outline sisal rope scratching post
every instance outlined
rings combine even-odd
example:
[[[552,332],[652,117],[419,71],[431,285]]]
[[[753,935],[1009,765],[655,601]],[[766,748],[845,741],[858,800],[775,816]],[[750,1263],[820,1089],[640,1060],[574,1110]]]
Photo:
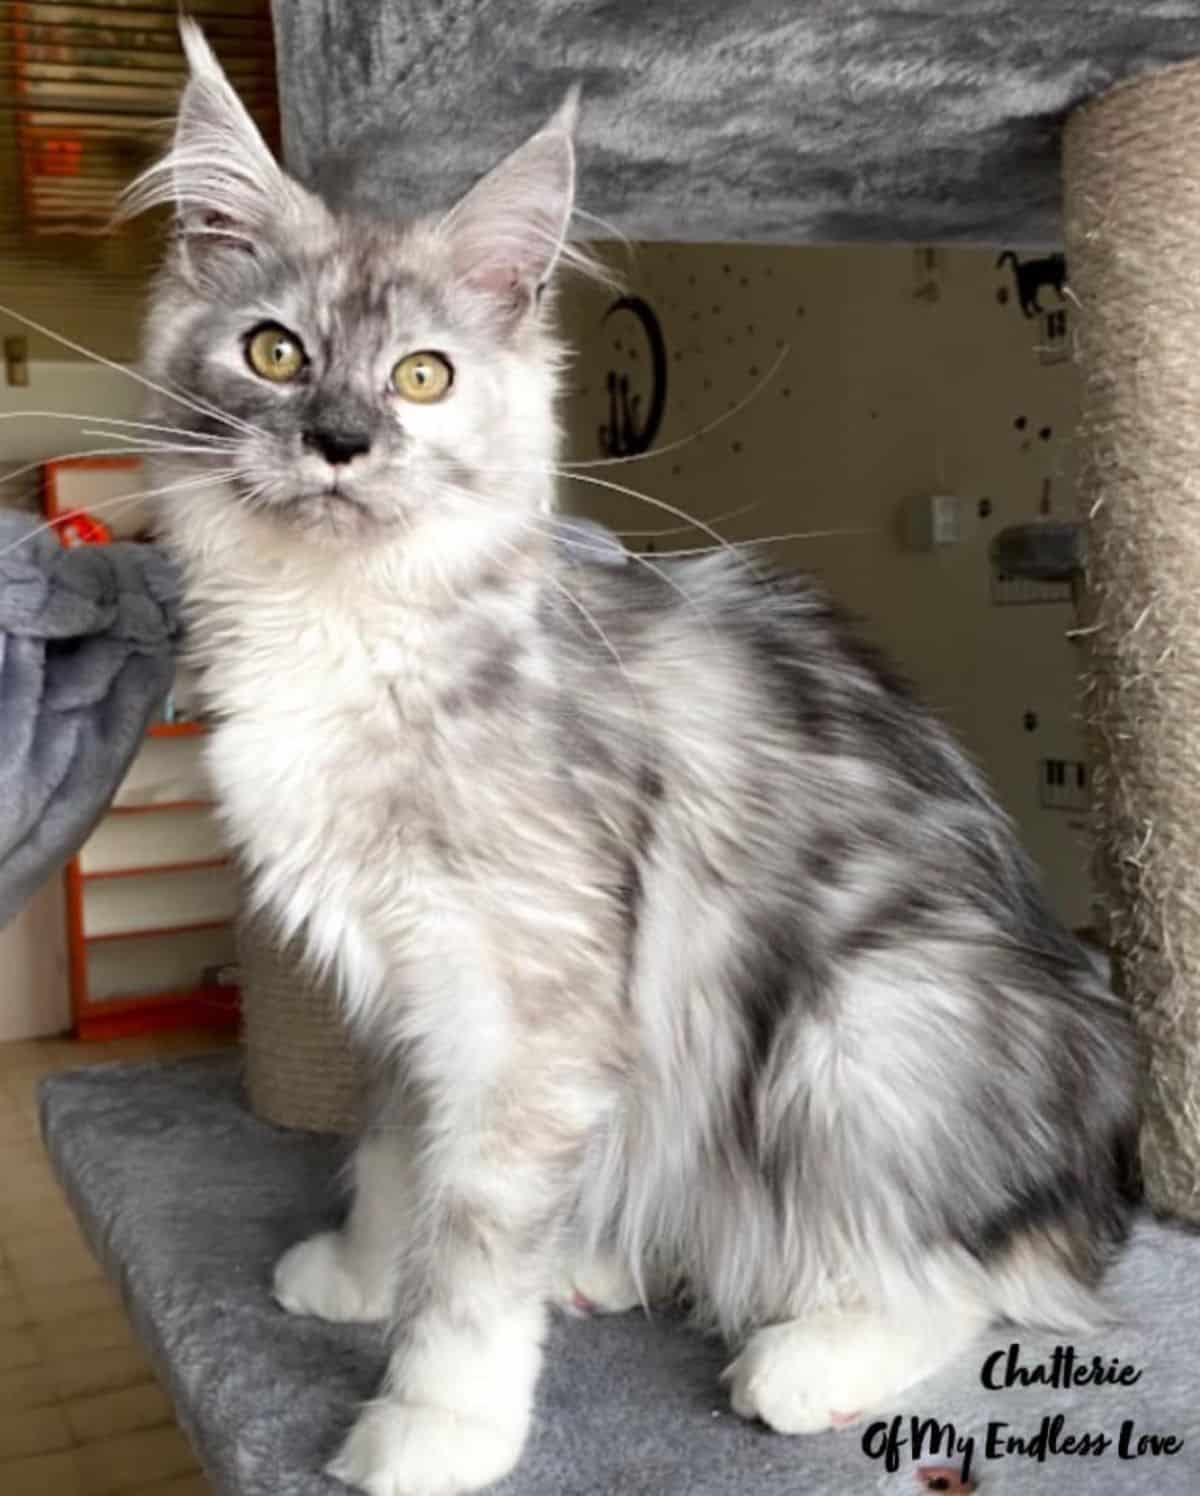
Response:
[[[315,981],[302,958],[300,939],[282,945],[269,918],[245,914],[239,921],[237,933],[242,992],[242,1030],[245,1087],[252,1111],[266,1120],[291,1128],[346,1134],[355,1132],[361,1123],[366,1090],[365,1068],[350,1046],[332,980]]]
[[[1103,910],[1122,988],[1132,1002],[1138,1026],[1142,1082],[1141,1156],[1149,1202],[1156,1209],[1200,1222],[1200,68],[1197,61],[1125,84],[1074,114],[1065,142],[1066,244],[1071,287],[1079,301],[1077,353],[1083,384],[1078,466],[1082,507],[1092,518],[1087,572],[1088,716],[1097,761],[1094,787]]]

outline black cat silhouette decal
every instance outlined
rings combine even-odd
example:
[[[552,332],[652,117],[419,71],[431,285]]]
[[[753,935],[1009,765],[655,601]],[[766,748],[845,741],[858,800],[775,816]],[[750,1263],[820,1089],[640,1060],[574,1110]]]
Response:
[[[640,395],[631,396],[628,376],[610,372],[607,377],[609,421],[598,429],[601,449],[610,457],[627,457],[641,454],[649,449],[659,429],[665,409],[667,386],[667,358],[664,338],[657,318],[649,304],[637,296],[619,298],[606,312],[604,321],[621,311],[631,313],[641,325],[649,349],[652,386],[648,406],[643,417]]]
[[[1065,255],[1058,253],[1021,262],[1015,252],[1009,250],[1000,254],[996,263],[997,267],[1007,263],[1012,267],[1017,296],[1023,313],[1027,318],[1033,318],[1048,310],[1039,303],[1039,291],[1048,286],[1056,292],[1060,300],[1064,300],[1067,272]]]

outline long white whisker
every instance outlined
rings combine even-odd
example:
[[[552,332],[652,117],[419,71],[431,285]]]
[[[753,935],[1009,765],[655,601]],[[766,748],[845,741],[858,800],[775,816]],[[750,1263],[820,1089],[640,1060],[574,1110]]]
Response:
[[[127,434],[97,429],[86,428],[80,433],[85,436],[107,437],[111,440],[122,442],[126,445],[105,448],[109,455],[136,455],[140,453],[186,453],[217,457],[229,460],[236,452],[235,448],[222,445],[209,445],[203,442],[154,440],[131,433]]]
[[[215,412],[158,384],[128,367],[97,353],[53,330],[5,304],[0,303],[0,313],[10,317],[33,330],[131,379],[149,389],[192,409],[200,414],[212,416]],[[235,417],[220,411],[219,418],[234,428],[250,434],[262,435],[266,434]]]
[[[241,497],[247,505],[253,508],[270,493],[274,485],[271,480],[260,480],[242,489]]]
[[[545,571],[540,573],[583,617],[611,655],[627,684],[644,727],[649,733],[649,726],[641,696],[628,670],[620,653],[590,610],[551,574]],[[496,543],[520,556],[519,548],[495,536]]]
[[[623,550],[624,557],[654,574],[687,605],[695,610],[706,627],[711,631],[711,624],[704,611],[690,594],[663,570],[641,554],[631,550]],[[508,517],[514,518],[521,526],[561,543],[561,530],[552,525],[541,524],[536,517],[507,510]],[[472,491],[441,482],[437,485],[443,492],[486,506],[491,513],[496,513],[496,506]],[[599,555],[611,555],[611,550],[583,539],[568,542],[575,549]]]
[[[73,461],[96,457],[115,456],[125,456],[130,449],[106,447],[61,454],[52,459],[38,458],[8,472],[0,474],[0,485],[6,485],[29,473],[43,468],[47,461]],[[189,449],[154,444],[129,455],[139,455],[142,450],[153,455],[165,451],[185,451]],[[106,436],[105,432],[85,431],[80,434],[87,436]]]
[[[792,541],[836,537],[873,535],[881,533],[877,527],[834,528],[756,537],[740,541],[725,542],[723,547],[713,546],[703,546],[656,551],[655,555],[666,558],[694,556],[713,553],[723,548],[736,549]]]
[[[540,467],[483,466],[474,468],[475,472],[491,474],[549,476],[565,480],[592,484],[639,500],[664,511],[711,538],[719,546],[727,547],[735,555],[727,540],[709,523],[665,501],[615,481],[565,469],[558,464]],[[622,534],[631,534],[634,532],[616,532]]]
[[[701,622],[715,640],[716,636],[710,619],[691,594],[665,571],[643,555],[631,550],[624,551],[626,557],[652,573],[696,612]],[[605,553],[602,547],[588,544],[582,541],[572,541],[574,546],[600,554]]]
[[[618,227],[606,219],[576,205],[572,211],[573,218],[584,219],[605,229],[611,238],[615,241],[627,252],[632,253],[633,249],[632,243],[626,234]]]
[[[228,453],[233,453],[239,450],[239,443],[235,440],[224,437],[213,437],[206,434],[192,432],[184,428],[163,428],[158,435],[144,435],[136,430],[115,430],[103,426],[97,429],[100,434],[109,435],[111,439],[129,442],[148,441],[162,441],[169,436],[177,443],[185,441],[193,446]]]
[[[230,468],[179,481],[156,488],[120,495],[90,506],[86,512],[98,514],[106,512],[115,507],[123,507],[138,500],[156,497],[226,479],[237,475],[238,469]],[[38,535],[55,527],[66,515],[62,515],[41,524],[0,550],[1,558],[31,541]]]
[[[19,410],[0,412],[0,420],[65,419],[80,421],[99,422],[106,426],[124,427],[168,433],[177,437],[182,436],[201,441],[225,445],[232,451],[236,444],[228,437],[206,434],[194,434],[181,427],[83,413],[40,410],[31,411]],[[113,431],[112,436],[117,436],[119,432]]]
[[[260,428],[239,418],[230,416],[192,391],[186,389],[176,381],[168,378],[168,383],[172,390],[197,402],[201,409],[217,419],[224,420],[250,434],[264,435]]]
[[[729,542],[709,524],[662,500],[608,479],[597,478],[589,474],[564,472],[554,468],[555,475],[569,480],[586,483],[638,499],[666,512],[679,519],[689,523],[716,542],[717,547],[725,549],[754,575],[754,568],[741,557]]]
[[[690,523],[656,529],[612,531],[622,538],[643,538],[650,539],[686,533],[696,528],[695,523]],[[710,517],[709,524],[723,523],[746,514],[760,507],[761,502],[757,500]],[[574,516],[560,514],[559,522],[569,526]]]
[[[775,376],[791,351],[790,345],[785,345],[765,374],[742,399],[721,415],[690,433],[661,446],[655,446],[644,452],[628,456],[569,462],[560,465],[575,470],[645,461],[676,451],[719,427],[737,416],[762,392]]]

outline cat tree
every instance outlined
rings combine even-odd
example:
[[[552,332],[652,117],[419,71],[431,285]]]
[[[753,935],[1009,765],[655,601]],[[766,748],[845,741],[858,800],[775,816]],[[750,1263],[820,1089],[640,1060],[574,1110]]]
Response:
[[[1080,494],[1090,519],[1086,635],[1091,661],[1086,708],[1094,746],[1095,823],[1104,909],[1121,984],[1134,1004],[1142,1044],[1141,1153],[1148,1200],[1162,1211],[1200,1222],[1200,869],[1196,832],[1200,806],[1200,65],[1191,62],[1117,89],[1075,114],[1065,135],[1066,251],[1078,307],[1077,358],[1084,386],[1078,441]]]
[[[1090,714],[1099,762],[1098,837],[1121,977],[1139,1013],[1147,1096],[1143,1150],[1152,1204],[1196,1210],[1198,1009],[1195,859],[1188,832],[1200,802],[1196,683],[1200,678],[1200,400],[1200,66],[1163,67],[1200,54],[1200,0],[1086,0],[1067,9],[1029,0],[936,0],[920,6],[860,0],[766,0],[743,7],[712,0],[632,7],[550,0],[484,0],[471,6],[398,0],[291,0],[275,8],[287,157],[299,173],[397,213],[444,202],[550,112],[571,77],[585,80],[582,201],[635,236],[814,243],[872,239],[1049,246],[1061,242],[1060,129],[1069,112],[1122,79],[1137,79],[1078,112],[1067,131],[1066,230],[1084,394],[1080,494],[1094,514],[1089,580]],[[335,1496],[320,1467],[378,1376],[384,1351],[371,1332],[284,1319],[265,1288],[273,1257],[320,1222],[342,1150],[334,1141],[270,1127],[242,1107],[233,1070],[222,1061],[60,1076],[43,1087],[43,1129],[65,1187],[165,1374],[216,1486],[226,1496]],[[894,1477],[865,1458],[857,1432],[783,1444],[731,1418],[716,1386],[721,1353],[704,1341],[633,1316],[554,1329],[534,1439],[502,1495],[810,1496],[830,1491],[916,1491],[909,1458]],[[1200,1490],[1200,1427],[1193,1350],[1200,1333],[1200,1239],[1143,1220],[1113,1280],[1121,1323],[1079,1347],[1144,1369],[1129,1389],[1012,1389],[999,1405],[980,1390],[977,1360],[921,1385],[900,1412],[935,1416],[977,1433],[993,1418],[1030,1433],[1047,1412],[1114,1435],[1121,1418],[1184,1438],[1170,1462],[1008,1460],[997,1477],[1006,1492],[1104,1496]],[[1055,1337],[1021,1332],[1027,1360],[1047,1359]]]

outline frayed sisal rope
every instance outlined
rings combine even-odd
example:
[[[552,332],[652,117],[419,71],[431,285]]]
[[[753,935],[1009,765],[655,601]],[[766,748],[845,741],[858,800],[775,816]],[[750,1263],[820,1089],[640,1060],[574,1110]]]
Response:
[[[1078,301],[1076,347],[1082,390],[1077,472],[1082,513],[1091,515],[1083,630],[1089,658],[1084,705],[1095,759],[1094,810],[1102,920],[1113,948],[1120,986],[1133,1003],[1138,1025],[1142,1087],[1141,1159],[1152,1207],[1200,1222],[1200,61],[1126,83],[1074,113],[1065,135],[1066,251],[1072,289]]]
[[[278,1125],[311,1131],[345,1134],[356,1133],[364,1119],[367,1086],[366,1067],[352,1049],[342,1017],[333,978],[315,979],[303,955],[300,938],[281,943],[269,916],[244,914],[238,922],[237,938],[242,990],[243,1071],[248,1102],[255,1114]]]

